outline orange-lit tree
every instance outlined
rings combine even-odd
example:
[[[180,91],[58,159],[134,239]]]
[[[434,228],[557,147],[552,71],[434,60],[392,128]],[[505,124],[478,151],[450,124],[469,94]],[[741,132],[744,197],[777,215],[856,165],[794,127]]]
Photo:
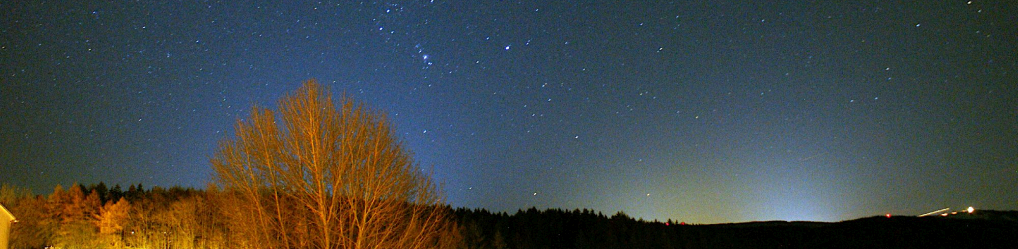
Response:
[[[93,248],[97,246],[95,238],[99,232],[93,218],[97,216],[102,205],[97,193],[92,190],[89,194],[85,194],[85,190],[83,186],[75,184],[65,191],[59,185],[55,188],[54,192],[49,198],[51,207],[55,220],[58,225],[52,240],[55,246],[63,248]]]
[[[98,240],[100,245],[110,248],[123,248],[122,237],[124,226],[129,218],[130,204],[125,198],[121,198],[115,202],[112,200],[108,201],[101,209],[99,213],[94,217],[94,221],[99,228],[99,237],[95,239]]]
[[[250,119],[238,120],[234,137],[222,141],[212,160],[217,187],[235,198],[238,218],[230,219],[250,223],[233,225],[239,230],[248,230],[250,237],[245,246],[271,248],[434,248],[454,244],[440,240],[441,235],[455,229],[441,203],[436,184],[419,167],[394,135],[383,113],[368,110],[345,97],[334,103],[331,93],[312,80],[305,83],[294,93],[286,96],[278,102],[279,117],[270,109],[252,107]]]

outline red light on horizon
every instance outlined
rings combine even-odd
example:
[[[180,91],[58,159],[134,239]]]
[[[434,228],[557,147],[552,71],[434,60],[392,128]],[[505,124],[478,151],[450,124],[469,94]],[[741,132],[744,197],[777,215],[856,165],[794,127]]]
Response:
[[[886,216],[884,217],[890,218],[893,216],[889,213],[888,213],[884,215]]]

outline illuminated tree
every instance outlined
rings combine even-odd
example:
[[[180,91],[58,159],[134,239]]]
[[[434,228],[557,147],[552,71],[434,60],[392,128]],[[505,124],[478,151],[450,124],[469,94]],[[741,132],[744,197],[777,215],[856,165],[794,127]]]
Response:
[[[130,208],[130,204],[125,198],[121,198],[114,202],[112,200],[106,203],[95,218],[100,234],[98,239],[102,245],[112,248],[119,248],[123,247],[122,238],[123,229],[129,217]]]
[[[49,200],[43,196],[34,197],[29,193],[20,197],[15,199],[11,202],[5,202],[4,205],[8,205],[9,211],[17,215],[18,221],[11,229],[9,242],[10,248],[40,248],[50,245],[54,232],[58,224],[54,221],[54,217]]]
[[[4,183],[0,185],[0,204],[7,206],[12,206],[17,200],[28,197],[31,197],[31,191],[26,188],[22,188]]]
[[[86,196],[84,186],[75,184],[65,191],[58,185],[55,189],[53,194],[49,197],[51,208],[55,217],[54,221],[58,224],[53,241],[56,246],[64,248],[94,248],[95,246],[98,229],[93,219],[97,216],[101,207],[102,206],[97,193],[93,191]]]
[[[239,201],[236,214],[245,217],[237,220],[248,221],[253,233],[247,246],[274,248],[301,247],[326,248],[434,248],[451,242],[438,240],[441,234],[452,229],[446,210],[438,206],[441,200],[435,183],[413,161],[409,153],[394,136],[388,122],[381,113],[367,110],[344,97],[335,103],[330,93],[312,80],[307,82],[294,93],[286,96],[278,102],[279,114],[265,108],[253,107],[249,119],[237,121],[235,137],[222,141],[212,160],[218,187]]]

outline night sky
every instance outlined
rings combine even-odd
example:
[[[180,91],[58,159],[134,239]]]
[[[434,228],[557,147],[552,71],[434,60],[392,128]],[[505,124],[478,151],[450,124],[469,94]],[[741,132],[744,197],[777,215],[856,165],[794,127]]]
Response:
[[[777,219],[835,221],[888,213],[914,215],[946,207],[1018,210],[1018,3],[1002,1],[787,1],[781,3],[712,1],[419,1],[310,3],[130,1],[1,1],[0,11],[0,182],[32,188],[36,193],[49,193],[55,185],[86,184],[205,187],[212,174],[209,160],[219,140],[232,136],[233,125],[255,105],[274,107],[277,100],[309,78],[387,114],[421,167],[432,168],[451,206],[512,212],[529,208],[589,208],[609,215],[621,210],[636,218],[708,223]]]

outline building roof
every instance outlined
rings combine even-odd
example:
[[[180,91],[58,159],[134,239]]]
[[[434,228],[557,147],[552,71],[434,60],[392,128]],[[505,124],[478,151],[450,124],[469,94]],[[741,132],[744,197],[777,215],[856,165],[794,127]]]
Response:
[[[9,222],[15,220],[17,220],[16,219],[13,214],[8,211],[3,205],[0,205],[0,221],[4,221]]]

